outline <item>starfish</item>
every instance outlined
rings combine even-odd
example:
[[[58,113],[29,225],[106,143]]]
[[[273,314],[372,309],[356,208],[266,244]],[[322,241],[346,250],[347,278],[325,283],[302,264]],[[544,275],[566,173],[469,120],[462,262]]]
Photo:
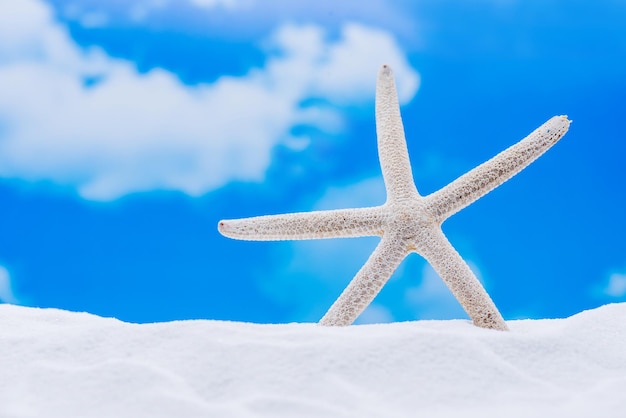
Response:
[[[379,158],[387,194],[386,203],[376,207],[333,210],[262,216],[233,220],[221,220],[217,228],[224,236],[245,240],[296,240],[345,237],[380,236],[381,240],[377,247],[343,292],[320,321],[319,325],[336,326],[349,326],[373,300],[405,257],[412,252],[418,253],[427,260],[452,292],[476,326],[506,331],[507,326],[502,316],[489,296],[467,264],[446,238],[441,229],[444,220],[475,201],[515,175],[550,148],[567,132],[570,122],[565,115],[552,117],[524,139],[430,195],[422,196],[418,193],[412,174],[392,69],[384,64],[379,71],[376,90],[375,111]]]

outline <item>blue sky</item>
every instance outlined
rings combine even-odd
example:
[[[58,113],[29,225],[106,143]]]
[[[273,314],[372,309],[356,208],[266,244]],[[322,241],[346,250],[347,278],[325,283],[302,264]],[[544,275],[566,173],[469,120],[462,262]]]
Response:
[[[444,223],[444,233],[479,276],[506,319],[561,317],[611,302],[626,301],[626,186],[626,127],[626,4],[621,1],[373,1],[369,2],[217,0],[150,0],[124,1],[0,0],[0,300],[9,303],[83,311],[138,322],[197,318],[268,322],[317,321],[377,245],[374,238],[271,243],[231,241],[216,232],[219,219],[308,210],[377,205],[386,199],[376,153],[373,105],[377,68],[386,62],[395,68],[414,177],[421,194],[430,194],[520,139],[553,115],[566,114],[575,121],[564,139],[516,177]],[[466,316],[433,271],[414,254],[405,261],[362,318],[361,322],[462,318]]]

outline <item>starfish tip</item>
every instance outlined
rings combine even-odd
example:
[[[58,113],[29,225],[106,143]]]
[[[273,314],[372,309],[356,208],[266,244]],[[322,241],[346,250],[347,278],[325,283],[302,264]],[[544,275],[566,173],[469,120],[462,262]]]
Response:
[[[393,72],[392,67],[387,64],[383,64],[380,69],[379,74],[381,76],[383,75],[387,77],[391,77],[393,76]]]
[[[568,123],[568,124],[572,122],[573,121],[569,120],[567,115],[558,115],[560,116],[556,116],[552,119],[557,119],[561,121],[562,122]]]
[[[227,236],[228,236],[229,226],[227,222],[228,221],[222,220],[218,222],[218,230],[222,235]]]

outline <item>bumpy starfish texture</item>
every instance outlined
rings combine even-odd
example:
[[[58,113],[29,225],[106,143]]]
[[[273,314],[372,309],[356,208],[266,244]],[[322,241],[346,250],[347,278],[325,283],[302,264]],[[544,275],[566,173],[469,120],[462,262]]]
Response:
[[[218,229],[224,236],[245,240],[298,240],[343,237],[380,236],[381,242],[344,291],[320,321],[320,325],[339,326],[350,325],[372,301],[404,258],[413,251],[420,254],[429,262],[457,299],[475,324],[480,327],[502,330],[507,330],[506,323],[493,302],[469,267],[449,242],[441,230],[443,221],[512,177],[540,156],[567,132],[570,122],[566,116],[554,116],[524,139],[437,191],[425,197],[419,194],[413,180],[392,69],[385,64],[379,71],[376,94],[376,121],[379,157],[388,199],[382,206],[366,208],[334,210],[253,217],[244,219],[219,221]]]

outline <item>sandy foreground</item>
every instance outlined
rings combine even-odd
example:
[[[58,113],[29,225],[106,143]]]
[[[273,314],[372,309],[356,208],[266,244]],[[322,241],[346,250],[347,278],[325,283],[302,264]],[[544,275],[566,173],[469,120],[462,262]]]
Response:
[[[133,324],[83,313],[0,305],[0,417],[416,417],[517,417],[540,416],[563,417],[626,417],[626,303],[606,305],[565,319],[508,321],[510,333],[480,329],[465,321],[426,321],[330,328],[309,324],[267,325],[206,320],[145,324]]]

